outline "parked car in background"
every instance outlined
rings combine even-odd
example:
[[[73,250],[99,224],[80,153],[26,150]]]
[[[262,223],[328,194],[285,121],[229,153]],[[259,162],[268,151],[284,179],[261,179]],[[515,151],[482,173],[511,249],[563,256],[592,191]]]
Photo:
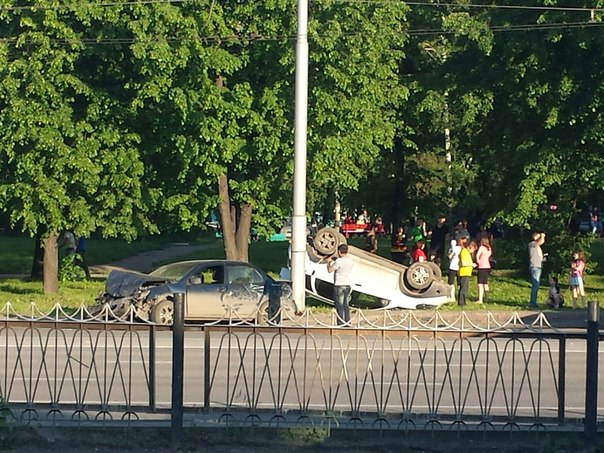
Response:
[[[254,265],[244,262],[221,260],[198,260],[177,262],[163,266],[147,274],[123,270],[114,270],[108,276],[104,292],[98,298],[97,312],[107,303],[115,315],[119,316],[133,309],[139,319],[151,321],[160,324],[171,324],[173,320],[173,305],[175,294],[182,292],[185,296],[184,316],[186,320],[255,320],[260,323],[271,321],[279,314],[280,309],[295,310],[291,297],[291,288],[288,283],[276,281]]]

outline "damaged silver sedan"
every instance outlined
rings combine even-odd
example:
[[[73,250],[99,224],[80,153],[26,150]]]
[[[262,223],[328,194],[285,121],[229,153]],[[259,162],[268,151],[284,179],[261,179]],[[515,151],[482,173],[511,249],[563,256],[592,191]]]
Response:
[[[184,314],[185,320],[227,320],[231,321],[252,320],[262,324],[277,321],[282,309],[292,309],[291,290],[287,283],[274,280],[263,271],[251,264],[243,262],[220,260],[180,261],[163,266],[148,274],[122,270],[114,270],[109,274],[104,292],[98,297],[99,307],[108,307],[116,317],[128,312],[134,312],[139,319],[160,324],[171,324],[173,320],[173,303],[175,294],[183,292],[185,300]]]

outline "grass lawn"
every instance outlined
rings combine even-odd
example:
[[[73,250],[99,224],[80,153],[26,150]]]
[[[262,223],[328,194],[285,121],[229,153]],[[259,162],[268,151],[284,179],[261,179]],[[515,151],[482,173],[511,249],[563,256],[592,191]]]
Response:
[[[162,248],[171,241],[166,238],[158,237],[129,242],[118,239],[88,239],[86,257],[89,264],[103,264],[125,258],[141,252]],[[24,237],[0,237],[0,274],[31,274],[32,260],[35,243],[34,238]]]
[[[2,309],[2,314],[6,314],[7,306],[8,302],[16,313],[31,314],[33,309],[34,315],[38,315],[36,309],[45,314],[50,312],[57,303],[65,309],[80,307],[82,304],[88,306],[94,303],[94,299],[104,289],[104,280],[99,280],[76,282],[68,282],[60,283],[59,293],[52,295],[44,295],[42,289],[42,283],[38,281],[26,281],[16,278],[4,279],[0,281],[0,309]],[[31,306],[35,303],[35,307]]]
[[[29,312],[33,301],[43,312],[49,312],[56,303],[66,307],[77,307],[82,304],[90,305],[103,288],[104,281],[75,282],[61,283],[59,293],[55,295],[43,295],[41,282],[29,282],[18,278],[0,279],[0,309],[8,302],[20,313]],[[495,269],[491,275],[490,286],[489,304],[480,305],[472,303],[466,306],[465,311],[505,310],[510,311],[528,309],[530,286],[527,269]],[[163,248],[170,240],[158,238],[158,240],[146,240],[129,243],[117,240],[89,240],[89,251],[88,256],[90,264],[103,264],[144,251]],[[28,274],[31,266],[31,257],[33,249],[33,240],[26,238],[0,238],[0,273]],[[259,242],[250,243],[250,261],[275,276],[287,262],[288,242]],[[604,301],[604,243],[599,240],[592,243],[591,260],[598,262],[596,270],[585,277],[587,300],[595,300]],[[221,240],[208,240],[208,246],[201,251],[177,258],[179,260],[192,259],[225,258]],[[568,310],[572,300],[564,277],[561,282],[565,299],[563,310]],[[380,237],[379,254],[389,258],[389,240]],[[470,287],[470,300],[474,300],[477,291],[475,278]],[[547,286],[541,286],[539,294],[539,301],[544,301],[547,296]],[[309,300],[308,305],[319,310],[331,308],[321,304]],[[440,310],[460,310],[456,304],[452,303],[441,307]],[[352,245],[363,247],[364,240],[355,238],[348,241]],[[539,308],[546,310],[546,306],[542,302]]]
[[[50,312],[56,304],[70,308],[93,304],[96,297],[104,287],[104,279],[99,279],[88,281],[60,283],[59,293],[52,295],[44,295],[42,289],[42,283],[38,281],[29,281],[20,275],[30,276],[33,253],[35,243],[33,238],[26,237],[0,236],[0,274],[14,276],[0,280],[0,309],[6,310],[6,304],[10,303],[13,309],[20,313],[30,313],[34,304],[44,313]],[[154,237],[131,242],[118,239],[88,239],[87,261],[92,265],[97,264],[105,264],[146,251],[164,248],[174,238]]]

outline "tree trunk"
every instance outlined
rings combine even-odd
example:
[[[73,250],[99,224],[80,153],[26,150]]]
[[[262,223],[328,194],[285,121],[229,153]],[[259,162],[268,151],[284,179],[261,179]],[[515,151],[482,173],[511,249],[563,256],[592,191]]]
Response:
[[[236,241],[240,260],[247,262],[249,261],[249,242],[251,226],[252,208],[251,204],[243,204],[240,208],[239,217],[239,221],[237,226]]]
[[[228,185],[228,176],[225,174],[218,177],[218,189],[220,201],[218,207],[220,218],[223,241],[226,259],[242,261],[248,261],[249,238],[251,225],[252,206],[248,204],[242,205],[239,210],[232,209]]]
[[[42,280],[43,278],[44,249],[42,245],[42,237],[44,232],[42,227],[38,227],[35,239],[35,245],[33,257],[32,267],[30,276],[31,280]]]
[[[57,235],[56,233],[50,233],[43,241],[44,256],[43,259],[43,290],[44,294],[57,293],[58,291],[58,258]]]
[[[330,187],[327,189],[327,193],[324,206],[322,220],[323,225],[327,225],[334,217],[334,209],[336,202],[336,197],[334,187]]]

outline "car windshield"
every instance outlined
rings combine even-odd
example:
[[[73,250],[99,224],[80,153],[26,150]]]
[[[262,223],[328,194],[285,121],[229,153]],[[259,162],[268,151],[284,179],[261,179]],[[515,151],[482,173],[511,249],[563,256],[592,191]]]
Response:
[[[150,273],[151,276],[174,281],[180,280],[186,274],[196,265],[196,263],[188,262],[179,262],[166,265],[159,268]]]

